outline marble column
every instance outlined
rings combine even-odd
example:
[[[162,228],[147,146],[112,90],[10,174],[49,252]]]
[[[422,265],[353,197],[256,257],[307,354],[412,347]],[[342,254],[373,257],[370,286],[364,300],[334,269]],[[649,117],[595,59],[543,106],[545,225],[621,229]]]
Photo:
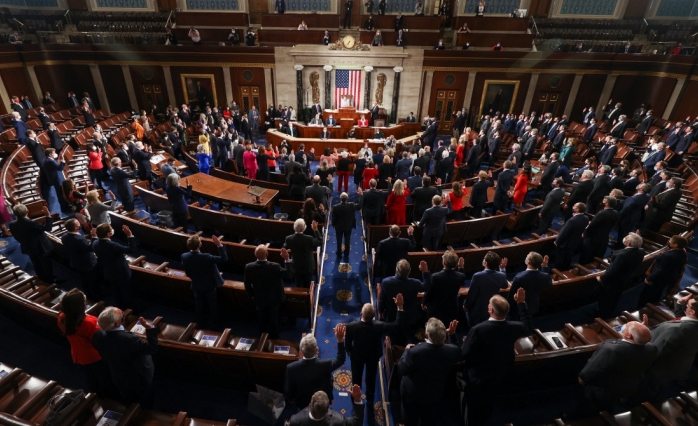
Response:
[[[615,83],[617,79],[618,75],[608,74],[597,105],[596,110],[597,115],[597,120],[601,120],[603,116],[602,109],[608,102],[611,96]]]
[[[364,109],[370,109],[372,104],[371,103],[371,73],[374,67],[370,66],[363,67],[365,72],[364,93]]]
[[[332,103],[332,99],[331,86],[332,78],[331,74],[333,67],[330,65],[325,65],[323,68],[325,72],[324,96],[325,102],[324,109],[333,109]]]
[[[532,73],[531,76],[528,88],[523,107],[523,111],[530,111],[531,106],[535,92],[536,87],[540,74],[538,73]],[[516,108],[513,105],[512,108]],[[482,114],[482,112],[479,113]]]
[[[32,86],[35,95],[37,100],[37,104],[41,104],[41,102],[43,95],[35,70],[34,66],[27,66],[27,71],[29,75]]]
[[[293,66],[296,71],[297,101],[297,120],[300,121],[302,120],[305,114],[304,109],[303,96],[304,92],[303,87],[303,78],[302,71],[304,67],[303,65],[297,65],[299,64]]]
[[[430,102],[434,71],[426,71],[424,83],[424,87],[423,98],[420,106],[419,107],[419,115],[417,119],[421,122],[423,117],[432,114],[429,110],[429,106]]]
[[[90,69],[93,80],[99,101],[101,107],[107,110],[107,112],[111,114],[111,112],[105,88],[98,65],[89,65]]]
[[[174,88],[170,66],[163,66],[163,72],[165,80],[167,93],[169,99],[169,103],[179,108],[182,104],[178,104],[175,94]]]
[[[222,68],[224,84],[225,89],[226,103],[219,102],[220,105],[230,105],[233,99],[232,82],[230,71],[230,67],[220,67]],[[266,73],[265,75],[265,81],[266,79]]]
[[[677,79],[676,85],[665,109],[662,118],[668,120],[672,115],[674,111],[678,104],[679,97],[682,92],[684,88],[686,83],[686,79],[680,78],[682,79]]]
[[[401,73],[404,69],[401,67],[394,67],[393,69],[395,73],[393,89],[392,104],[390,118],[390,123],[397,124],[397,116],[399,100],[399,93],[400,79]]]
[[[463,107],[471,111],[471,106],[473,93],[475,82],[477,72],[472,71],[468,73],[468,77],[466,86],[465,99],[464,97]]]
[[[583,74],[577,74],[574,79],[572,87],[569,94],[566,106],[564,112],[568,117],[572,114],[575,101],[578,94],[579,89],[581,85]]]
[[[135,111],[139,110],[137,99],[132,79],[129,67],[125,65],[120,68],[122,68],[122,72],[124,76],[125,81],[130,104],[132,109]]]

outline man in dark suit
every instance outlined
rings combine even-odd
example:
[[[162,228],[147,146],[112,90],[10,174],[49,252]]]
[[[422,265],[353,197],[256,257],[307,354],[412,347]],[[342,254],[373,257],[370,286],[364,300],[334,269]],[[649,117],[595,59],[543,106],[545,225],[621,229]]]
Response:
[[[441,321],[435,318],[430,318],[426,325],[425,336],[426,342],[415,345],[408,345],[398,363],[398,367],[401,377],[400,390],[403,419],[405,426],[418,426],[421,418],[423,425],[441,425],[445,424],[443,417],[445,409],[443,405],[443,395],[449,379],[452,379],[456,364],[461,358],[459,348],[455,345],[446,343],[447,334],[454,334],[458,322],[451,323],[448,330]]]
[[[21,104],[19,99],[16,95],[11,98],[11,107],[12,111],[17,112],[20,116],[22,120],[26,122],[28,118],[28,116],[27,109]]]
[[[624,115],[620,115],[617,122],[613,126],[609,132],[611,136],[618,139],[623,138],[626,129],[628,125],[626,119],[628,118]]]
[[[63,149],[64,143],[61,137],[60,133],[57,129],[55,123],[50,123],[48,129],[48,133],[50,142],[50,146],[55,149],[58,153]]]
[[[651,197],[649,202],[646,207],[646,229],[655,232],[659,231],[663,224],[670,221],[674,213],[675,208],[682,196],[681,189],[683,182],[682,178],[672,177],[667,183],[666,189],[655,197]]]
[[[562,178],[557,178],[552,182],[553,190],[546,195],[544,203],[539,214],[539,223],[535,232],[540,235],[547,234],[549,228],[551,227],[553,219],[560,213],[560,206],[564,198],[565,192],[562,188],[563,182]]]
[[[401,294],[397,294],[394,301],[397,307],[396,321],[388,323],[376,320],[374,306],[370,303],[364,304],[361,311],[361,319],[350,322],[346,327],[346,350],[351,360],[352,380],[354,385],[361,386],[365,367],[366,372],[365,381],[366,385],[365,389],[366,399],[370,407],[373,405],[376,386],[376,378],[378,362],[383,355],[383,337],[390,332],[396,331],[401,324],[404,301]]]
[[[691,127],[686,127],[686,131],[676,146],[675,150],[675,154],[669,162],[671,167],[676,167],[682,164],[682,160],[684,155],[689,149],[693,143],[695,136],[694,129]]]
[[[43,147],[41,143],[36,138],[36,133],[32,130],[28,130],[25,134],[26,138],[24,144],[30,152],[33,160],[38,167],[42,170],[45,157],[45,152]],[[56,149],[55,152],[59,152]]]
[[[623,291],[627,289],[632,282],[636,270],[641,266],[645,253],[642,247],[643,242],[641,237],[632,231],[623,239],[624,249],[616,251],[612,254],[609,267],[596,279],[602,284],[599,293],[599,312],[597,316],[604,318],[612,317]]]
[[[465,395],[465,402],[467,406],[467,412],[468,424],[477,425],[485,424],[492,413],[495,402],[499,397],[497,393],[510,366],[514,364],[515,353],[512,349],[519,338],[530,335],[534,329],[526,304],[526,291],[520,287],[514,296],[521,322],[506,320],[510,309],[509,304],[503,297],[496,294],[489,298],[487,309],[487,313],[490,320],[482,322],[471,329],[462,347],[462,352],[465,362],[464,376],[467,383]]]
[[[501,130],[497,128],[493,133],[493,137],[488,139],[488,143],[487,158],[489,162],[490,168],[494,165],[498,158],[499,153],[499,149],[502,143]]]
[[[488,302],[492,296],[498,294],[501,289],[506,289],[509,285],[505,272],[507,262],[507,258],[501,259],[497,253],[490,251],[484,257],[483,262],[484,270],[474,274],[471,280],[468,295],[463,306],[466,308],[468,321],[471,328],[480,323],[488,320]]]
[[[35,272],[39,279],[48,285],[54,284],[54,278],[52,260],[50,256],[52,249],[52,245],[45,232],[51,231],[53,223],[51,214],[45,205],[41,211],[46,218],[44,225],[27,218],[27,207],[23,204],[16,204],[13,208],[13,212],[17,219],[9,224],[9,228],[13,236],[20,245],[21,252],[29,256]]]
[[[416,117],[415,117],[413,112],[410,112],[408,116],[406,117],[405,121],[409,123],[413,123],[416,122]]]
[[[569,270],[573,255],[574,256],[582,246],[583,238],[582,234],[589,223],[589,219],[585,214],[586,206],[582,203],[578,203],[573,206],[573,215],[562,227],[554,243],[557,249],[556,268],[560,270]]]
[[[608,244],[608,237],[618,221],[619,214],[614,208],[617,202],[615,198],[611,196],[605,196],[603,200],[603,209],[595,215],[583,233],[583,240],[582,249],[579,260],[579,264],[586,264],[592,262],[595,257],[604,258]]]
[[[654,124],[655,120],[653,116],[653,110],[648,110],[645,116],[642,120],[636,127],[636,132],[641,136],[643,136],[649,131],[650,127]]]
[[[516,172],[512,170],[513,166],[512,162],[507,160],[503,165],[503,169],[499,174],[497,178],[497,187],[496,185],[493,204],[492,213],[495,214],[499,211],[505,212],[509,203],[509,192],[511,188],[512,182]]]
[[[617,153],[617,138],[607,136],[606,142],[601,148],[598,154],[599,165],[603,165],[612,166],[614,157]]]
[[[381,290],[378,305],[378,310],[381,320],[388,322],[392,322],[396,321],[397,315],[397,306],[394,300],[398,294],[402,294],[404,301],[404,311],[403,324],[406,335],[399,336],[395,336],[402,344],[406,339],[406,337],[412,338],[411,333],[415,328],[421,318],[421,309],[418,298],[418,294],[424,290],[422,282],[414,278],[409,277],[411,269],[409,262],[403,258],[396,264],[395,276],[384,278],[380,284]]]
[[[409,153],[407,151],[403,151],[402,158],[395,163],[395,167],[396,179],[401,180],[408,179],[410,176],[410,172],[413,165],[413,160],[409,157]]]
[[[550,161],[543,172],[540,180],[539,191],[540,191],[539,198],[544,199],[548,193],[552,188],[552,184],[558,168],[559,168],[559,153],[554,153],[550,155]]]
[[[380,108],[378,104],[375,101],[370,111],[371,115],[371,125],[375,126],[375,120],[377,120],[379,115]]]
[[[629,321],[621,330],[622,339],[604,341],[587,362],[585,366],[579,374],[579,383],[583,385],[586,397],[594,406],[598,410],[611,410],[617,402],[624,398],[632,397],[637,391],[644,374],[656,359],[657,349],[650,341],[652,336],[648,328],[644,325],[635,321]]]
[[[45,180],[45,185],[48,187],[53,187],[55,191],[57,199],[63,211],[69,211],[70,207],[67,200],[63,197],[62,184],[65,179],[63,171],[65,167],[65,162],[62,155],[59,162],[58,155],[54,148],[47,148],[45,151],[45,156],[41,168],[42,176]]]
[[[389,232],[390,237],[379,242],[376,249],[376,253],[375,262],[382,272],[382,277],[387,277],[394,274],[397,263],[400,259],[406,259],[409,251],[414,251],[416,244],[413,234],[414,230],[413,226],[408,227],[407,232],[409,238],[399,238],[401,232],[400,227],[396,225],[391,225]]]
[[[451,211],[450,205],[446,206],[442,205],[443,200],[439,194],[432,197],[432,207],[425,210],[421,218],[418,226],[423,228],[422,235],[422,244],[424,248],[429,251],[437,251],[441,237],[446,231],[446,217]]]
[[[423,144],[424,146],[428,146],[432,147],[437,134],[438,123],[432,120],[430,120],[422,136]],[[434,145],[434,149],[436,148]]]
[[[510,306],[510,310],[507,318],[510,320],[520,320],[520,316],[515,298],[519,288],[523,288],[526,294],[528,310],[531,315],[535,315],[539,312],[540,300],[540,292],[545,288],[552,286],[552,280],[549,274],[542,270],[547,270],[549,261],[548,255],[544,257],[535,252],[530,252],[525,259],[526,269],[515,276],[508,294],[507,299]]]
[[[346,325],[341,323],[335,326],[334,331],[337,342],[337,356],[332,359],[318,359],[319,350],[316,339],[311,333],[302,338],[299,348],[304,358],[286,365],[284,395],[287,401],[298,407],[308,406],[314,393],[318,391],[323,391],[329,396],[333,396],[333,383],[332,372],[344,364],[346,357],[344,340],[346,331]]]
[[[320,134],[320,139],[325,140],[326,140],[331,138],[331,134],[327,128],[325,127],[324,126]]]
[[[65,222],[65,227],[68,232],[61,237],[61,242],[68,252],[69,255],[70,267],[79,273],[81,278],[81,285],[91,300],[100,300],[101,297],[99,285],[96,273],[100,271],[96,270],[97,262],[93,249],[89,241],[79,232],[80,228],[80,224],[77,219],[72,218]],[[93,234],[96,235],[96,228],[93,228]]]
[[[642,308],[648,303],[659,304],[665,295],[672,295],[666,293],[673,290],[680,280],[687,263],[687,257],[686,248],[688,245],[688,240],[682,236],[674,235],[669,240],[667,244],[669,250],[657,256],[651,269],[650,274],[645,277],[643,289],[638,302],[638,307]]]
[[[589,144],[593,141],[594,136],[595,136],[598,129],[596,125],[596,120],[592,119],[590,123],[586,129],[582,140],[584,143]]]
[[[622,190],[624,195],[627,197],[631,196],[636,192],[637,186],[641,183],[640,178],[642,175],[642,169],[634,169],[629,172],[629,177],[623,184]]]
[[[145,328],[145,334],[147,341],[129,331],[124,328],[124,319],[122,310],[116,307],[107,307],[99,315],[98,322],[100,329],[93,336],[92,343],[109,367],[112,379],[120,394],[123,404],[139,403],[144,407],[152,407],[154,397],[153,386],[154,367],[152,356],[158,349],[158,339],[159,329],[146,321],[143,317],[139,317],[138,324]]]
[[[137,176],[135,172],[129,172],[125,171],[121,168],[122,162],[120,158],[116,157],[111,159],[112,168],[110,171],[113,182],[116,184],[118,194],[124,207],[125,211],[129,212],[134,210],[134,204],[133,191],[129,179],[133,179]]]
[[[584,115],[583,122],[585,125],[588,125],[590,121],[596,117],[595,111],[595,107],[590,107],[586,109],[583,110]]]
[[[522,161],[528,161],[530,162],[533,158],[538,139],[538,130],[533,128],[530,132],[529,137],[526,139],[522,149]]]
[[[422,173],[428,173],[430,166],[432,158],[431,152],[425,148],[421,148],[418,152],[418,157],[414,161],[413,167],[412,169],[414,174],[419,177],[421,183]],[[420,174],[414,173],[414,172],[416,168],[420,168]],[[411,192],[418,186],[409,187]],[[408,178],[408,187],[411,181]]]
[[[437,179],[437,187],[431,187],[431,178],[427,176],[422,178],[422,186],[414,190],[410,195],[410,196],[414,203],[413,214],[413,221],[420,221],[422,218],[424,213],[432,204],[433,197],[437,195],[441,195],[441,183],[440,179]]]
[[[453,320],[457,319],[458,311],[458,297],[460,288],[464,286],[466,281],[466,276],[463,269],[464,261],[462,257],[459,259],[457,254],[450,250],[445,252],[442,258],[444,269],[432,275],[431,276],[425,261],[420,264],[425,290],[422,302],[422,307],[426,309],[427,318],[437,318],[445,324],[450,324]]]
[[[92,248],[98,259],[98,263],[103,271],[104,279],[112,289],[117,305],[124,307],[136,308],[133,298],[133,287],[131,281],[131,272],[129,264],[123,254],[134,253],[136,249],[137,242],[130,229],[125,225],[122,226],[122,230],[127,238],[128,246],[121,245],[112,241],[113,230],[109,223],[103,223],[97,227],[96,233],[98,240],[92,240]]]
[[[560,152],[564,144],[566,137],[566,132],[567,126],[563,125],[560,125],[557,131],[557,133],[554,137],[552,141],[552,147],[555,152]]]
[[[313,231],[313,236],[305,234],[306,224],[303,218],[294,221],[294,234],[286,237],[285,242],[283,247],[291,252],[293,263],[295,280],[298,287],[309,288],[314,273],[315,267],[314,250],[322,244],[322,237],[319,231],[317,222],[314,221],[310,224]]]
[[[196,318],[198,326],[204,327],[208,324],[215,323],[217,316],[217,288],[222,286],[224,281],[218,269],[218,265],[227,262],[227,251],[216,235],[212,235],[212,239],[219,251],[219,256],[215,256],[208,253],[201,253],[201,239],[197,236],[191,236],[187,241],[187,247],[191,251],[181,255],[181,261],[185,272],[191,281],[191,289],[194,294]]]
[[[135,143],[136,150],[135,148],[132,153],[132,158],[137,164],[139,179],[147,181],[152,181],[152,169],[150,160],[152,157],[152,148],[145,149],[145,145],[139,141]]]
[[[363,220],[367,224],[376,225],[380,224],[383,212],[384,212],[387,192],[376,190],[377,182],[374,178],[369,183],[370,190],[364,191],[359,188],[357,190],[360,196],[359,205],[362,211]]]
[[[693,299],[693,293],[688,295],[680,299],[678,304],[677,320],[664,322],[651,329],[651,342],[658,350],[657,356],[652,364],[645,374],[646,381],[649,385],[651,394],[662,390],[671,380],[682,380],[687,379],[698,350],[698,300]],[[647,325],[647,317],[643,314],[643,324]]]
[[[306,198],[311,198],[315,201],[316,205],[323,205],[325,209],[328,209],[328,197],[332,194],[328,187],[320,185],[321,178],[317,175],[315,175],[312,180],[312,185],[306,187]]]
[[[587,211],[591,214],[596,213],[597,207],[602,200],[604,196],[610,192],[610,178],[609,174],[611,169],[610,166],[601,164],[598,168],[598,172],[593,181],[594,185],[592,191],[591,191],[587,200]]]
[[[322,116],[322,112],[323,110],[319,103],[317,103],[312,106],[311,105],[311,109],[312,117],[314,117],[318,114],[320,114],[320,116]]]
[[[629,197],[624,201],[623,206],[619,214],[619,220],[617,240],[619,244],[617,248],[622,248],[621,242],[626,235],[631,232],[635,232],[643,227],[645,214],[645,208],[651,197],[647,194],[650,190],[649,184],[641,184],[637,186],[637,191],[633,196]]]
[[[466,159],[464,165],[466,172],[465,178],[471,178],[480,167],[480,160],[481,148],[479,144],[474,144],[468,151]]]
[[[246,264],[244,272],[244,283],[245,289],[257,310],[260,328],[260,332],[269,334],[269,339],[279,339],[279,312],[281,305],[286,300],[283,280],[287,270],[277,263],[267,261],[268,251],[266,245],[256,246],[255,253],[256,261]],[[281,248],[281,258],[288,262],[289,255],[286,249]]]
[[[336,204],[332,209],[332,224],[335,229],[337,244],[337,255],[339,258],[343,254],[344,258],[348,258],[351,250],[351,243],[350,239],[352,230],[356,228],[356,217],[355,213],[359,208],[357,204],[347,202],[348,198],[348,194],[344,191],[340,196],[340,203]],[[341,251],[344,246],[344,252]]]
[[[354,385],[351,392],[353,403],[353,413],[351,419],[346,418],[343,414],[329,408],[330,404],[330,400],[327,394],[322,391],[318,391],[311,397],[310,404],[298,413],[292,416],[290,420],[289,426],[314,426],[318,425],[337,426],[360,426],[363,424],[364,412],[364,407],[362,403],[362,395],[360,386]],[[370,404],[368,409],[371,410]]]
[[[615,120],[617,120],[619,116],[623,113],[622,109],[622,105],[621,103],[617,103],[608,113],[606,117],[606,121],[612,122]],[[609,104],[611,103],[610,101]]]
[[[565,210],[565,220],[567,220],[573,215],[573,205],[579,202],[585,203],[589,195],[593,189],[594,184],[592,180],[594,176],[593,171],[589,170],[586,170],[582,172],[578,185],[574,185],[566,204],[567,208]]]
[[[48,130],[51,119],[47,113],[45,111],[43,107],[40,107],[39,110],[37,117],[41,121],[43,130]]]
[[[478,180],[472,187],[469,201],[471,206],[470,215],[474,218],[478,218],[482,217],[482,212],[488,201],[488,189],[494,185],[491,179],[492,177],[491,170],[486,172],[482,170],[478,174]]]
[[[661,142],[656,145],[656,150],[645,159],[644,164],[645,169],[649,178],[654,175],[656,171],[655,166],[659,163],[663,161],[666,155],[665,143]]]

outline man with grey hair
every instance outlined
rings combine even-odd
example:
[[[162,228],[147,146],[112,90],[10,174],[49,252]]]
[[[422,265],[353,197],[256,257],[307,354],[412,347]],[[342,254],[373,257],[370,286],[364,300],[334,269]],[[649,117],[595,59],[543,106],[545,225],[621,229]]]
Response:
[[[334,426],[359,426],[363,424],[364,410],[360,385],[354,385],[351,391],[353,403],[353,412],[351,420],[347,418],[339,412],[329,409],[330,401],[327,394],[321,390],[317,392],[312,396],[309,406],[304,408],[302,411],[292,416],[290,420],[290,426],[306,426],[320,424]],[[369,411],[372,407],[369,404]]]
[[[417,345],[407,345],[398,364],[399,371],[401,376],[400,391],[404,424],[408,426],[417,426],[422,419],[422,424],[429,425],[440,425],[447,424],[443,415],[446,411],[443,402],[444,390],[449,379],[453,379],[453,370],[461,357],[459,348],[452,344],[445,344],[447,334],[454,334],[458,323],[455,319],[447,330],[441,321],[435,318],[430,318],[426,324],[425,337],[426,343],[421,343]]]
[[[620,333],[623,338],[604,341],[594,353],[580,373],[578,379],[579,383],[584,386],[585,396],[594,406],[598,410],[612,410],[621,399],[631,397],[635,394],[645,373],[650,367],[656,358],[658,352],[657,347],[650,343],[652,336],[646,325],[636,321],[631,321],[622,326]]]
[[[287,401],[294,404],[298,407],[308,406],[314,393],[321,390],[329,396],[333,395],[333,383],[332,372],[344,364],[346,357],[344,341],[346,326],[340,323],[335,326],[334,331],[337,342],[337,357],[330,359],[318,359],[319,351],[316,338],[310,334],[303,337],[300,343],[300,348],[303,358],[286,366],[284,395]]]
[[[335,231],[337,248],[336,253],[338,257],[344,256],[345,259],[348,258],[351,248],[350,242],[352,229],[356,228],[356,212],[359,208],[358,204],[348,202],[348,193],[342,192],[340,196],[340,203],[336,204],[332,209],[331,215],[332,219],[331,221]]]
[[[315,202],[317,206],[322,205],[328,210],[328,198],[331,194],[331,190],[327,187],[320,184],[321,180],[320,176],[315,175],[312,180],[312,185],[306,187],[306,198],[312,198]]]
[[[422,312],[417,295],[425,290],[421,281],[415,278],[410,278],[411,267],[409,262],[403,258],[397,262],[395,272],[395,276],[384,278],[380,284],[381,290],[378,305],[378,310],[381,320],[388,322],[396,321],[397,317],[397,306],[394,301],[398,294],[402,294],[404,301],[404,308],[405,310],[403,322],[406,335],[401,335],[397,333],[391,337],[395,338],[396,342],[404,342],[408,339],[414,339],[413,332],[422,316]]]
[[[361,386],[365,366],[366,373],[365,384],[366,382],[365,393],[369,406],[369,414],[373,405],[376,386],[376,377],[378,362],[383,354],[382,345],[384,336],[390,332],[397,331],[401,325],[404,299],[400,293],[394,299],[397,309],[396,321],[388,323],[375,320],[375,310],[373,304],[367,303],[362,307],[360,319],[347,324],[346,331],[346,350],[351,360],[352,380],[355,385]]]
[[[29,257],[35,272],[38,277],[48,285],[54,284],[53,264],[50,255],[52,249],[52,245],[45,233],[52,230],[53,220],[50,212],[46,206],[42,207],[42,212],[46,219],[43,225],[28,218],[27,216],[28,208],[23,204],[16,204],[13,208],[13,212],[17,219],[9,224],[9,228],[13,236],[20,245],[21,252]]]
[[[567,220],[573,215],[573,207],[578,201],[585,204],[594,186],[594,181],[593,183],[594,173],[590,170],[584,170],[581,174],[578,184],[573,187],[567,202],[564,214],[565,220]]]
[[[644,249],[642,248],[643,240],[638,234],[631,232],[623,239],[624,248],[613,253],[610,259],[610,264],[603,274],[596,278],[602,284],[599,293],[599,312],[597,316],[604,318],[608,318],[612,316],[621,297],[623,291],[627,289],[632,283],[636,271],[641,266],[645,253]]]
[[[607,195],[611,189],[609,174],[611,170],[610,166],[600,164],[598,167],[598,172],[593,181],[593,188],[588,197],[586,204],[588,213],[595,214],[597,210],[597,206],[601,203],[603,197]]]
[[[92,342],[95,348],[108,365],[114,382],[124,404],[138,403],[145,407],[151,407],[153,400],[153,381],[154,367],[152,356],[158,349],[158,337],[159,329],[146,321],[143,317],[139,317],[138,324],[145,328],[145,335],[147,342],[137,335],[125,329],[123,313],[118,307],[106,307],[98,317],[98,323],[101,329],[95,332]]]
[[[152,168],[150,160],[152,157],[152,149],[149,144],[146,148],[140,140],[135,143],[135,148],[132,153],[132,159],[136,162],[138,170],[138,174],[140,179],[146,181],[152,181]]]
[[[290,154],[288,158],[290,158],[284,164],[284,172],[288,181],[290,181],[290,176],[293,172],[295,166],[302,167],[299,163],[295,161],[295,154]]]
[[[286,237],[283,248],[291,251],[291,255],[295,280],[298,287],[308,288],[312,279],[315,268],[315,261],[313,253],[316,248],[322,244],[322,236],[318,230],[318,225],[316,221],[311,222],[311,227],[313,231],[313,236],[305,234],[306,225],[304,219],[300,218],[294,222],[294,234]]]

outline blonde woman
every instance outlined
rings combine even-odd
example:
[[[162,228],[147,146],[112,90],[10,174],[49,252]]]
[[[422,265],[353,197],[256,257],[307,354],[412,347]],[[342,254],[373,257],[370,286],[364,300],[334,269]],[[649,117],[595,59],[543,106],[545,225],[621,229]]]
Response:
[[[199,145],[204,147],[204,152],[208,155],[212,154],[211,153],[209,142],[210,139],[209,139],[208,135],[204,134],[200,134],[198,139]]]
[[[116,210],[117,206],[116,198],[113,192],[109,191],[108,193],[112,201],[111,206],[109,206],[101,202],[99,198],[99,193],[95,190],[91,190],[85,196],[87,202],[87,206],[86,208],[89,214],[92,227],[94,228],[103,223],[110,223],[110,218],[107,212]]]
[[[388,196],[386,204],[386,224],[391,225],[406,225],[406,198],[409,194],[409,189],[402,180],[397,180],[393,185],[392,191]]]

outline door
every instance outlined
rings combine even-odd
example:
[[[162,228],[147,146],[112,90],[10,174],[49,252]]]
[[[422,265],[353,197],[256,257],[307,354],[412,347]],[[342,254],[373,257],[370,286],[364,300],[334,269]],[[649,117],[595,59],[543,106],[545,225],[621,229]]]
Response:
[[[167,106],[165,102],[163,96],[162,87],[157,84],[142,84],[141,86],[140,101],[139,106],[143,109],[150,110],[151,105],[157,105],[157,109],[164,112]]]
[[[536,108],[537,113],[539,118],[546,113],[551,113],[553,117],[558,116],[560,94],[559,92],[540,92],[538,96],[538,104]]]
[[[240,105],[244,113],[248,113],[252,106],[254,105],[260,114],[260,122],[263,122],[264,117],[266,110],[266,105],[262,105],[260,102],[260,91],[258,86],[240,86],[241,94],[241,101]]]
[[[435,109],[435,118],[438,123],[438,130],[440,134],[450,134],[452,127],[452,119],[457,100],[458,91],[452,90],[437,90]]]

